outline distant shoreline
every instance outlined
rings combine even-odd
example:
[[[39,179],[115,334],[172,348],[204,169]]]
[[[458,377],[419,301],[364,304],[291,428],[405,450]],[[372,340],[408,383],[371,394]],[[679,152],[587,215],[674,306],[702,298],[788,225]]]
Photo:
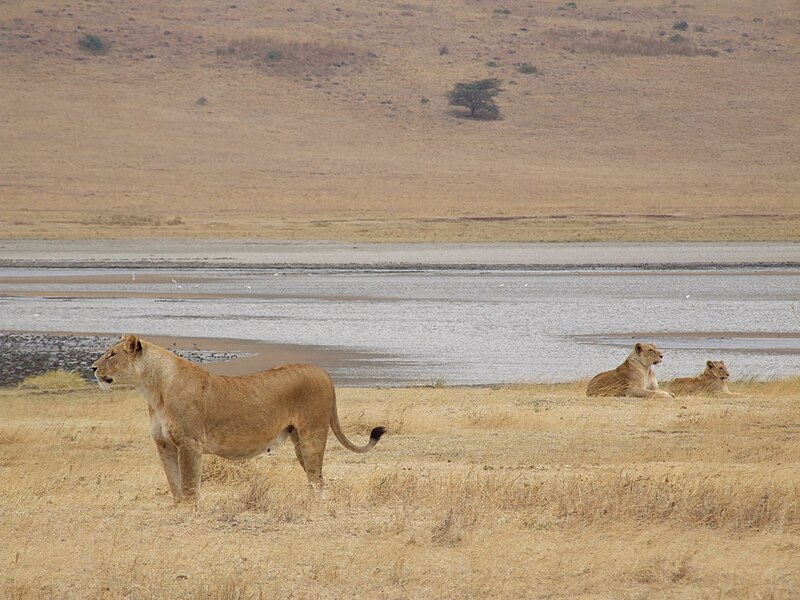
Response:
[[[640,270],[662,272],[691,270],[726,271],[742,269],[777,270],[800,269],[800,243],[704,243],[686,242],[664,243],[406,243],[278,242],[235,240],[179,240],[161,239],[143,243],[129,240],[87,240],[65,241],[37,240],[0,240],[0,268],[54,268],[77,269],[85,268],[175,270],[222,268],[238,270],[282,270],[377,271],[401,272],[467,270],[472,271],[623,271]]]

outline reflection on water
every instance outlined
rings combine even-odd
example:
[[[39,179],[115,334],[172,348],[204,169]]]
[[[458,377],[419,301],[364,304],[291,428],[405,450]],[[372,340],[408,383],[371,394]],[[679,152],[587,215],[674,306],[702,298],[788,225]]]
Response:
[[[618,272],[614,273],[467,271],[392,273],[376,271],[340,272],[333,270],[238,271],[205,269],[171,273],[169,278],[157,278],[143,269],[130,274],[130,280],[103,283],[105,275],[120,278],[120,270],[2,269],[0,277],[33,275],[74,276],[82,282],[36,283],[0,283],[0,293],[41,292],[54,297],[0,297],[0,330],[95,332],[131,332],[146,335],[221,337],[340,348],[375,353],[375,359],[353,366],[347,378],[388,385],[425,384],[439,380],[453,384],[572,380],[616,366],[640,332],[667,351],[659,372],[661,378],[698,373],[709,358],[726,360],[734,378],[759,374],[773,377],[800,374],[800,324],[791,307],[800,299],[800,275],[797,271],[745,272]],[[91,293],[110,293],[113,297],[91,297]],[[169,298],[140,297],[136,294],[155,294]]]

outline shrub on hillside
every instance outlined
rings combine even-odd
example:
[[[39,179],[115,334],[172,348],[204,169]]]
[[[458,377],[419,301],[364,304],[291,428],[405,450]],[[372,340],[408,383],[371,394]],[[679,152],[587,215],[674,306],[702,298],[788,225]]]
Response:
[[[83,49],[93,54],[98,55],[105,54],[108,50],[108,45],[103,39],[98,36],[91,34],[86,34],[79,42],[79,46]]]
[[[473,118],[496,119],[500,118],[500,111],[493,98],[502,91],[500,87],[500,80],[495,78],[456,83],[452,90],[447,91],[448,100],[450,105],[464,107],[470,110],[469,116]]]
[[[517,72],[524,74],[540,74],[539,70],[536,66],[529,63],[520,63],[517,67]]]

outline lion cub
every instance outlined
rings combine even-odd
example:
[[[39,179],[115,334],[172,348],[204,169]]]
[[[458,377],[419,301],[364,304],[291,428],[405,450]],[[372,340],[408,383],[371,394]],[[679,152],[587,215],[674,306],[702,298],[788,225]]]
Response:
[[[723,361],[716,361],[708,360],[704,372],[697,377],[677,378],[667,383],[667,388],[676,394],[683,395],[699,394],[708,395],[724,395],[735,396],[739,395],[729,391],[727,384],[729,376],[729,372]]]
[[[662,362],[663,355],[653,344],[645,343],[637,343],[624,362],[615,369],[597,374],[589,383],[587,389],[587,396],[627,396],[644,398],[653,397],[671,398],[675,395],[659,389],[653,366]]]

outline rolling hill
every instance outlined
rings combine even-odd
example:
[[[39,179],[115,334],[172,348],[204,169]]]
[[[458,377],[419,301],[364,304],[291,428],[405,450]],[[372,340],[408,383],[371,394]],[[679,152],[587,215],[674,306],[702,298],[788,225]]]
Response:
[[[236,237],[377,240],[800,240],[800,8],[795,1],[779,0],[762,6],[743,0],[714,0],[690,5],[647,0],[513,1],[501,3],[474,0],[407,3],[359,0],[262,2],[252,0],[157,2],[73,1],[67,5],[21,0],[6,3],[0,13],[0,172],[0,237]],[[490,77],[500,78],[504,90],[498,97],[502,120],[465,119],[463,109],[448,106],[445,94],[455,83]]]

